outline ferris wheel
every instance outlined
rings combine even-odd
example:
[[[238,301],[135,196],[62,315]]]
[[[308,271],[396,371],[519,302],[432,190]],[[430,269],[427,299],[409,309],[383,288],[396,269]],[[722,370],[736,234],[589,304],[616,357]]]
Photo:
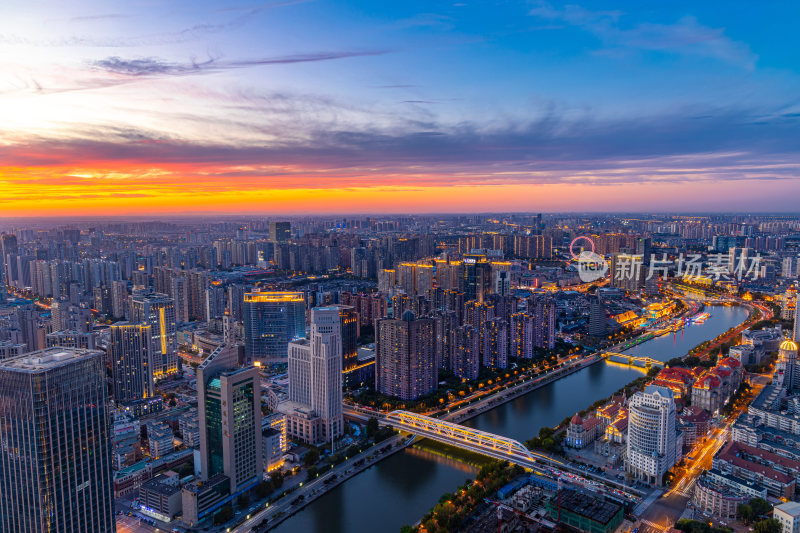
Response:
[[[580,241],[584,241],[588,242],[591,247],[591,252],[594,253],[595,251],[595,245],[592,239],[587,236],[578,236],[570,243],[569,247],[569,251],[572,257],[577,260],[581,251],[582,251],[583,247],[579,248],[579,253],[576,253],[575,254],[574,248],[575,244]]]

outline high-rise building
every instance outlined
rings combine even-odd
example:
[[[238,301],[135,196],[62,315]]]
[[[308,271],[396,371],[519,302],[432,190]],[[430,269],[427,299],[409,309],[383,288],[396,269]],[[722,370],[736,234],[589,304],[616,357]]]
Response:
[[[672,390],[663,386],[649,385],[642,391],[635,393],[631,398],[629,404],[627,454],[625,461],[625,470],[639,480],[659,486],[663,484],[663,476],[676,462],[678,457],[676,423],[676,408]]]
[[[634,292],[644,287],[644,283],[648,273],[644,268],[644,260],[643,256],[638,254],[620,253],[611,254],[610,269],[610,286],[623,289],[627,291]]]
[[[607,319],[604,305],[601,297],[596,295],[589,298],[589,334],[594,337],[605,337],[607,330]]]
[[[534,324],[534,346],[540,348],[553,349],[555,346],[555,339],[557,308],[557,304],[553,299],[547,298],[538,298],[533,304],[535,321]]]
[[[340,309],[334,306],[313,308],[311,315],[311,335],[309,339],[303,339],[290,343],[288,349],[289,401],[279,407],[287,417],[287,433],[294,438],[313,444],[333,441],[343,434],[342,394],[342,337]]]
[[[776,363],[776,370],[775,374],[776,380],[783,388],[790,392],[796,388],[800,388],[800,367],[798,364],[798,344],[794,341],[787,339],[780,344],[778,359]]]
[[[535,322],[534,318],[526,313],[518,312],[511,315],[511,326],[509,334],[510,338],[510,356],[520,359],[532,359],[534,355],[533,351],[534,343]]]
[[[472,380],[477,379],[480,369],[480,336],[478,330],[471,325],[466,324],[455,329],[455,337],[454,352],[451,358],[452,371],[457,377],[467,380]]]
[[[482,362],[483,366],[494,369],[503,369],[507,367],[508,351],[508,321],[498,317],[489,320],[485,322],[484,327],[483,339]]]
[[[171,279],[171,294],[174,301],[176,317],[176,321],[180,323],[184,323],[189,321],[189,303],[187,279],[183,276],[176,276]]]
[[[179,361],[177,347],[177,328],[174,301],[168,295],[147,291],[137,291],[131,298],[131,322],[137,324],[147,324],[151,326],[152,341],[151,356],[152,371],[154,378],[158,380],[176,373],[179,368]]]
[[[111,282],[112,315],[116,319],[120,319],[125,317],[125,311],[127,304],[127,281],[116,280]]]
[[[26,533],[55,532],[91,532],[114,533],[116,529],[114,505],[109,412],[107,402],[104,355],[101,351],[68,349],[55,347],[0,361],[0,440],[3,444],[0,454],[0,530]]]
[[[289,242],[291,235],[291,222],[270,222],[269,229],[270,241],[274,243],[278,243]]]
[[[796,342],[800,343],[800,309],[798,309],[800,306],[796,303],[795,307],[795,311],[794,318],[792,339]],[[800,297],[798,297],[796,302],[800,302]]]
[[[148,398],[154,394],[154,378],[151,361],[153,336],[150,324],[133,324],[126,322],[119,322],[109,327],[110,337],[108,356],[112,371],[112,395],[116,402],[128,402]]]
[[[255,367],[236,368],[237,354],[235,347],[224,345],[217,348],[197,369],[198,397],[198,416],[200,427],[201,478],[207,480],[221,473],[230,479],[230,493],[235,494],[253,487],[261,480],[262,472],[261,391],[259,370]]]
[[[486,260],[485,256],[479,255],[465,255],[463,263],[463,287],[465,295],[465,300],[476,300],[480,302],[484,302],[492,292],[492,277],[491,264]]]
[[[288,343],[305,337],[305,300],[303,294],[298,292],[249,292],[244,294],[244,313],[245,351],[248,361],[264,364],[274,364],[287,363],[288,351]]]
[[[353,306],[338,305],[340,316],[342,348],[342,366],[343,372],[351,369],[358,365],[357,357],[359,328],[358,314]]]
[[[383,319],[377,321],[376,336],[376,390],[381,393],[407,400],[413,400],[434,391],[437,385],[437,369],[436,365],[434,320],[429,318],[417,319],[412,311],[406,311],[400,319]]]

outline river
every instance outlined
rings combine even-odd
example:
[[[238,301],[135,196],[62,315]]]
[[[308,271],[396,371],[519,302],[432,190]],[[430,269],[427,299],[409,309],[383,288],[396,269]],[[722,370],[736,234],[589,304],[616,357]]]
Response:
[[[475,474],[474,468],[445,458],[406,448],[333,489],[273,530],[280,533],[358,533],[397,532],[405,524],[413,524],[435,504],[443,493],[451,491]],[[541,427],[557,425],[565,418],[612,394],[631,381],[645,374],[643,370],[616,364],[598,363],[497,407],[464,423],[469,426],[522,441],[537,435]],[[743,322],[748,314],[744,307],[709,306],[705,310],[712,314],[704,323],[687,326],[684,330],[648,341],[625,352],[639,356],[647,356],[663,361],[686,354],[691,348]]]

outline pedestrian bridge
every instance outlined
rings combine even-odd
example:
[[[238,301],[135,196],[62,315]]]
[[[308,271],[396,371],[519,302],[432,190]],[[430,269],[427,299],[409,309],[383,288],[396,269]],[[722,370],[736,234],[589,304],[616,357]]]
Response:
[[[625,353],[605,352],[602,355],[605,360],[637,367],[647,368],[655,366],[661,368],[665,368],[665,363],[648,357],[639,357],[623,354]]]

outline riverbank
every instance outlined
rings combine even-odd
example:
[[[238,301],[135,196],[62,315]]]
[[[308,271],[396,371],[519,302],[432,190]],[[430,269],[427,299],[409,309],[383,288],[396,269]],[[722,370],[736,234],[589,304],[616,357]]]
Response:
[[[596,353],[584,358],[568,367],[563,367],[543,377],[533,378],[529,381],[496,392],[480,400],[479,403],[450,412],[440,418],[458,423],[471,419],[485,412],[500,406],[530,392],[602,361],[602,357]]]
[[[332,490],[276,529],[277,533],[304,531],[311,533],[371,533],[379,523],[381,531],[397,531],[405,524],[413,523],[430,510],[440,496],[463,483],[466,471],[463,467],[456,467],[454,460],[437,454],[421,454],[406,447],[401,453],[396,453]],[[524,391],[517,389],[513,397],[487,405],[476,401],[464,409],[474,408],[473,413],[464,413],[464,425],[524,442],[544,427],[553,427],[599,399],[606,398],[642,375],[641,370],[619,365],[593,364],[583,359],[584,368],[567,373]],[[746,319],[747,315],[742,308],[715,308],[714,317],[702,326],[687,328],[686,335],[661,337],[636,348],[643,349],[642,354],[664,361],[686,352],[697,343],[714,337]],[[376,411],[365,411],[366,416],[374,416]],[[499,392],[501,396],[509,393],[511,388]],[[514,386],[528,386],[531,382],[527,381]]]
[[[363,463],[356,465],[369,450],[341,464],[344,473],[329,481],[331,474],[327,473],[310,483],[303,492],[299,492],[300,487],[294,489],[277,503],[263,511],[232,531],[239,532],[256,531],[261,532],[275,527],[325,494],[351,478],[373,466],[378,462],[413,444],[416,440],[398,436],[390,439],[390,448],[383,454]],[[551,372],[546,376],[535,378],[499,391],[481,399],[479,403],[462,407],[445,414],[440,418],[457,423],[468,420],[503,404],[599,362],[603,360],[596,353],[577,362]],[[443,448],[439,446],[435,453],[433,449],[428,451],[452,459],[458,459],[452,454],[443,453]],[[372,447],[381,450],[387,446],[384,442]]]
[[[296,486],[289,489],[286,495],[271,506],[268,503],[265,509],[256,514],[240,525],[230,530],[237,533],[256,532],[261,533],[278,526],[281,523],[334,488],[408,446],[414,440],[402,435],[397,435],[371,447],[358,455],[326,472],[319,474],[317,478],[309,482],[301,482]]]

